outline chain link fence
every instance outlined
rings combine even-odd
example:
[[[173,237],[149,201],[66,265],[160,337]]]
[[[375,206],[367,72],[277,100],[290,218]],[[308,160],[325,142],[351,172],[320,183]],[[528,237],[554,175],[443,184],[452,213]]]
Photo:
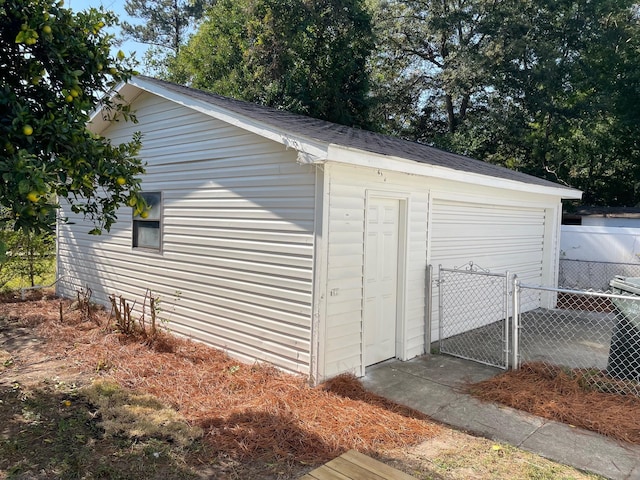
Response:
[[[566,374],[576,376],[585,387],[605,392],[640,396],[640,265],[562,260],[560,272],[561,288],[522,284],[508,273],[498,274],[480,269],[471,263],[464,269],[447,269],[440,267],[437,282],[439,293],[439,351],[443,353],[502,368],[517,368],[524,363],[537,362],[548,367],[550,373],[562,367]]]
[[[614,289],[616,293],[607,293],[549,288],[537,286],[521,285],[515,288],[520,302],[530,302],[544,295],[557,295],[557,308],[548,309],[542,308],[520,311],[518,318],[517,366],[529,362],[539,362],[549,367],[550,372],[556,367],[565,367],[567,374],[579,377],[581,384],[595,390],[613,393],[640,395],[640,297],[633,297],[624,282],[619,285],[626,290]]]
[[[471,263],[464,269],[440,269],[436,283],[439,289],[439,352],[502,368],[517,368],[524,363],[537,362],[548,367],[550,373],[561,367],[569,375],[576,376],[584,386],[600,391],[640,396],[640,265],[562,260],[561,268],[560,288],[521,284],[507,273],[497,274],[479,269]]]
[[[506,369],[508,365],[509,337],[509,330],[507,322],[509,308],[508,295],[509,283],[507,274],[495,274],[485,271],[470,263],[466,269],[448,269],[440,268],[437,282],[439,287],[439,352]]]
[[[640,277],[640,264],[607,262],[561,259],[559,263],[559,269],[558,286],[567,289],[578,290],[609,291],[609,283],[615,276],[636,277]]]

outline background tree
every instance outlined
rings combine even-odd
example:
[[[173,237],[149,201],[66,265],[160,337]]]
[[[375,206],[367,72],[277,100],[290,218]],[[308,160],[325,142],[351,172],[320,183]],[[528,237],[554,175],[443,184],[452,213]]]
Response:
[[[34,286],[40,283],[48,276],[55,272],[55,218],[51,217],[51,229],[37,233],[30,231],[15,231],[10,223],[4,225],[0,230],[0,243],[3,247],[0,253],[0,291],[17,287]]]
[[[488,32],[492,23],[498,15],[497,10],[500,3],[478,0],[421,0],[393,1],[381,3],[376,12],[375,25],[379,45],[374,63],[374,83],[379,102],[379,112],[388,131],[418,140],[441,143],[440,139],[455,134],[475,109],[482,109],[491,93],[491,68],[489,56],[494,47],[494,40]]]
[[[638,85],[617,80],[638,74],[640,66],[637,62],[639,24],[629,2],[616,0],[599,2],[565,0],[560,2],[533,2],[525,8],[512,9],[516,31],[505,21],[497,32],[506,40],[497,70],[498,78],[495,83],[504,103],[509,102],[519,114],[502,117],[523,134],[509,139],[511,144],[520,146],[520,155],[509,158],[500,147],[487,150],[487,159],[500,162],[506,160],[508,165],[585,190],[584,202],[589,204],[612,205],[635,205],[638,201],[638,148],[629,148],[628,136],[637,137],[639,125],[623,121],[633,107],[618,100],[623,91],[627,99],[638,98]]]
[[[228,96],[276,107],[344,124],[372,127],[368,112],[368,79],[367,60],[374,46],[370,15],[361,0],[220,0],[209,11],[201,26],[170,65],[168,79]]]
[[[58,207],[56,197],[68,199],[74,211],[85,215],[96,224],[93,234],[110,227],[116,218],[116,211],[121,205],[131,202],[141,207],[145,205],[139,197],[139,174],[144,171],[141,162],[136,156],[141,143],[138,136],[126,143],[114,145],[108,140],[89,131],[86,126],[92,111],[103,106],[105,114],[115,121],[131,119],[128,107],[113,97],[114,87],[134,73],[127,67],[121,52],[114,57],[110,52],[113,37],[103,32],[104,28],[115,23],[113,14],[93,9],[83,12],[75,13],[50,0],[2,0],[0,4],[0,206],[6,214],[0,220],[2,224],[13,223],[15,229],[35,232],[48,230],[51,217]]]
[[[180,49],[186,42],[188,37],[202,17],[206,8],[213,4],[216,0],[127,0],[125,4],[125,11],[132,17],[140,19],[141,23],[122,22],[121,29],[124,37],[152,46],[145,54],[144,61],[146,66],[161,75],[165,74],[167,63],[179,53]]]
[[[585,191],[584,203],[619,205],[638,203],[638,124],[634,104],[621,99],[638,99],[640,90],[638,86],[638,16],[629,0],[609,0],[594,2],[583,0],[515,1],[459,0],[391,1],[379,6],[377,18],[379,50],[374,66],[374,84],[380,104],[376,114],[387,131],[571,185]]]

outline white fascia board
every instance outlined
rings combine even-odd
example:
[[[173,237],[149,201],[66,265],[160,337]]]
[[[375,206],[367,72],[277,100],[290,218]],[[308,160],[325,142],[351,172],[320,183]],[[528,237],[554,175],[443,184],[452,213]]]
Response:
[[[102,114],[104,108],[99,108],[91,112],[87,127],[91,132],[101,134],[112,122],[104,117]],[[114,90],[111,95],[112,98],[119,94],[122,98],[121,103],[133,103],[138,96],[142,94],[141,90],[129,84],[120,83]]]
[[[294,149],[299,152],[298,161],[302,163],[314,163],[327,159],[328,144],[316,141],[299,136],[295,136],[276,128],[243,115],[235,113],[201,100],[175,92],[134,76],[122,90],[124,92],[127,86],[132,85],[138,88],[173,102],[253,133],[281,144],[288,148]]]
[[[563,199],[582,199],[582,192],[576,189],[538,185],[453,169],[419,162],[399,157],[383,155],[348,147],[331,144],[328,151],[328,160],[337,162],[410,174],[454,181],[503,189],[558,196]]]

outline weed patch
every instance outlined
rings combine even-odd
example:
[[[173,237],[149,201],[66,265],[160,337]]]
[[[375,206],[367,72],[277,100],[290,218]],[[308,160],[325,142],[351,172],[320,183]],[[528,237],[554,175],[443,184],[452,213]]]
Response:
[[[5,471],[8,478],[176,478],[196,478],[195,474],[185,463],[185,447],[192,444],[197,434],[197,429],[191,437],[186,433],[191,431],[186,425],[176,429],[175,424],[182,422],[174,411],[171,415],[168,409],[160,404],[126,392],[116,386],[109,397],[104,395],[105,389],[97,384],[79,390],[73,385],[48,382],[33,390],[27,389],[18,384],[0,391],[0,416],[3,420],[0,430],[0,472]],[[127,413],[125,405],[147,404],[149,410],[163,413],[152,416],[146,411],[134,416]],[[167,425],[162,424],[167,418],[171,418]]]

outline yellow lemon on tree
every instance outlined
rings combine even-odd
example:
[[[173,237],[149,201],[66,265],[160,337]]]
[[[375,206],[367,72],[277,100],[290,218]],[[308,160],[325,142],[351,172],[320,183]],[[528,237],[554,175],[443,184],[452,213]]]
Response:
[[[125,178],[120,176],[116,179],[116,183],[121,186],[126,184],[126,180]]]
[[[70,91],[70,95],[75,98],[79,96],[80,92],[78,89],[74,88],[73,87]]]
[[[40,197],[40,196],[37,192],[33,191],[32,191],[27,194],[26,198],[30,201],[35,203],[39,201]]]
[[[128,202],[129,206],[134,207],[137,205],[137,199],[135,197],[131,197]]]
[[[52,32],[52,30],[50,26],[49,25],[45,25],[42,29],[43,33],[47,34],[51,34]]]
[[[65,97],[65,100],[69,103],[73,102],[74,97],[70,94]]]
[[[140,213],[140,217],[144,219],[148,218],[149,214],[149,212],[145,210],[146,211],[144,211]]]
[[[29,136],[33,134],[33,128],[29,125],[24,125],[22,131],[24,135]]]

